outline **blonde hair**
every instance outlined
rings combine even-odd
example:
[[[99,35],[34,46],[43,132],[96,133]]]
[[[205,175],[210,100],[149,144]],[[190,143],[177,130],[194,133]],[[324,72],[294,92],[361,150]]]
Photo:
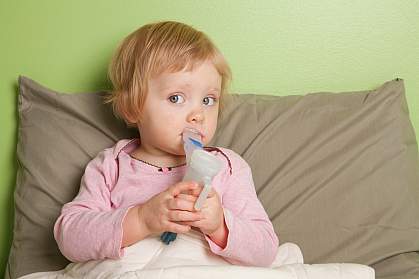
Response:
[[[172,21],[166,21],[145,25],[129,35],[121,42],[114,55],[109,66],[108,75],[113,85],[113,89],[104,101],[112,104],[114,113],[121,118],[131,127],[141,120],[141,115],[148,89],[148,80],[164,72],[175,72],[183,70],[191,70],[197,64],[208,60],[212,62],[222,79],[220,97],[220,112],[223,107],[223,97],[227,94],[228,86],[231,80],[231,71],[227,62],[221,53],[205,34],[185,24]]]

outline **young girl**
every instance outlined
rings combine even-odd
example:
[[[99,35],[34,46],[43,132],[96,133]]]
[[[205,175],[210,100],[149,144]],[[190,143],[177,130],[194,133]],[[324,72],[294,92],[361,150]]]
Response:
[[[223,56],[206,35],[184,24],[176,22],[160,22],[145,25],[125,38],[116,53],[110,67],[109,73],[114,89],[109,99],[113,106],[115,113],[129,125],[139,128],[139,138],[119,141],[116,145],[99,153],[86,167],[79,192],[75,199],[64,206],[54,228],[55,238],[63,255],[72,261],[79,262],[109,258],[116,259],[123,257],[125,248],[149,237],[156,237],[166,231],[182,234],[195,229],[203,234],[211,251],[233,264],[263,266],[269,266],[276,256],[278,240],[271,223],[256,195],[250,167],[239,155],[225,148],[207,148],[223,162],[223,170],[212,180],[212,189],[200,211],[194,210],[194,204],[202,188],[195,182],[180,182],[186,171],[185,156],[183,148],[182,134],[185,128],[197,131],[205,146],[212,138],[216,129],[218,117],[231,75],[229,67]]]

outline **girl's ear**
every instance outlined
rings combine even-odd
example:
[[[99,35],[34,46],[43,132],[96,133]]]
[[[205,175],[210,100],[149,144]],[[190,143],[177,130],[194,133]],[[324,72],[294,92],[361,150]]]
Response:
[[[129,126],[134,126],[134,127],[139,125],[141,121],[141,116],[136,114],[137,113],[130,112],[132,111],[127,111],[124,116],[125,120]]]
[[[137,122],[137,120],[131,115],[126,115],[125,118],[128,125],[132,126],[136,126]]]

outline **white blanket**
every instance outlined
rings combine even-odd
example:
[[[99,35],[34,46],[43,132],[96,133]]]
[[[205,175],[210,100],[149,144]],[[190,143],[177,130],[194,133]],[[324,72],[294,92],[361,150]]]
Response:
[[[202,279],[265,278],[288,279],[375,279],[374,270],[367,266],[356,264],[319,264],[311,265],[303,264],[303,257],[301,251],[297,245],[290,243],[285,243],[279,247],[277,257],[270,268],[250,267],[232,265],[220,257],[211,252],[207,243],[200,233],[192,231],[191,233],[178,235],[177,239],[168,246],[160,241],[158,236],[153,236],[125,249],[125,256],[119,260],[109,260],[91,261],[84,263],[71,263],[63,270],[52,272],[38,272],[21,277],[18,279],[36,279],[43,278],[52,279],[89,278],[96,279],[121,278],[125,279],[132,278],[162,279],[171,278]]]

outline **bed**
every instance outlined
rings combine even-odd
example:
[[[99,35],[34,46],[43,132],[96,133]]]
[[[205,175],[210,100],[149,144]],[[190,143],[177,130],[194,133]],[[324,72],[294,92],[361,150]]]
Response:
[[[232,149],[241,155],[251,166],[258,196],[272,221],[281,243],[293,243],[300,246],[307,268],[321,268],[330,263],[349,263],[373,268],[376,278],[389,279],[404,278],[408,279],[419,278],[419,167],[416,137],[411,124],[402,79],[395,79],[384,83],[376,89],[353,92],[320,92],[297,96],[275,96],[251,94],[232,94],[226,102],[226,109],[220,117],[218,130],[211,144]],[[36,272],[63,270],[69,263],[59,251],[52,234],[53,225],[62,205],[72,199],[77,193],[80,179],[86,164],[101,150],[114,144],[118,139],[135,137],[136,133],[113,116],[110,107],[102,104],[104,92],[90,92],[74,94],[53,91],[22,75],[19,79],[19,94],[18,99],[19,123],[17,153],[19,164],[15,194],[15,216],[12,246],[6,272],[6,278],[16,278]],[[221,274],[224,268],[220,267],[213,272]],[[324,276],[307,278],[329,278]]]

